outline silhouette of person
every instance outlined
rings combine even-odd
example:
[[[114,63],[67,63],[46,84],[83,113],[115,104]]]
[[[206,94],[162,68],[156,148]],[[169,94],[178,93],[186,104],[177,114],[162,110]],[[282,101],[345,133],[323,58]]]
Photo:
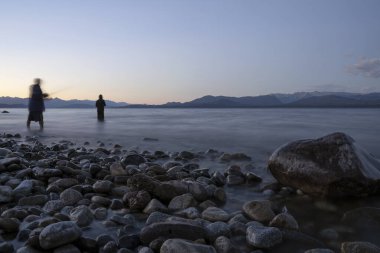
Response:
[[[35,77],[34,82],[30,87],[29,103],[28,105],[29,113],[27,121],[27,126],[29,129],[31,121],[39,122],[40,127],[42,130],[44,126],[43,115],[44,110],[45,112],[44,98],[48,97],[48,93],[43,93],[41,87],[40,88],[41,83],[41,79]]]
[[[104,108],[106,105],[105,101],[103,100],[103,96],[101,95],[99,95],[99,99],[96,101],[97,113],[97,117],[99,121],[104,121]]]

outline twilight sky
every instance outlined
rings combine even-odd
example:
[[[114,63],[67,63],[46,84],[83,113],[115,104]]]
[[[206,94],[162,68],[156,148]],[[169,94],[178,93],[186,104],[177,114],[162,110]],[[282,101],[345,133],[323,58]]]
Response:
[[[13,96],[26,97],[29,86],[35,77],[40,77],[44,82],[43,87],[47,93],[59,91],[52,96],[66,99],[96,99],[100,92],[107,99],[132,103],[162,103],[170,101],[188,101],[204,95],[250,96],[274,93],[290,93],[298,91],[334,91],[367,92],[380,91],[380,1],[376,0],[276,0],[149,0],[66,0],[62,1],[42,0],[15,1],[0,1],[0,96]]]

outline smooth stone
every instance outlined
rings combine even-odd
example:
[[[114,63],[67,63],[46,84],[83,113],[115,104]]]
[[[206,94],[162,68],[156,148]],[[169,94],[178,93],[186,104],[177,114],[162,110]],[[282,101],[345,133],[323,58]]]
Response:
[[[214,241],[220,236],[224,236],[229,237],[231,236],[231,232],[228,224],[227,223],[218,221],[219,222],[210,223],[212,224],[207,225],[208,239],[213,242]]]
[[[109,198],[104,197],[100,196],[93,196],[91,199],[92,202],[98,204],[102,206],[108,207],[112,202]]]
[[[94,216],[88,207],[84,205],[82,205],[77,207],[76,207],[71,210],[70,213],[69,218],[70,216],[70,220],[74,221],[79,227],[84,227],[90,225],[94,218]]]
[[[185,217],[191,219],[200,218],[201,215],[197,208],[193,207],[190,207],[183,210],[177,211],[175,214],[179,216]]]
[[[211,246],[202,244],[200,244],[189,241],[178,239],[167,239],[162,245],[160,251],[160,253],[175,253],[182,252],[211,253],[216,253],[216,249]]]
[[[168,214],[157,211],[154,212],[152,212],[148,217],[145,223],[145,226],[147,226],[154,223],[158,222],[162,222],[167,220],[167,218],[172,217]]]
[[[13,191],[13,196],[28,196],[31,192],[33,188],[33,181],[31,180],[23,180]]]
[[[43,208],[44,211],[49,214],[52,214],[61,210],[65,205],[61,200],[51,200],[47,202],[46,203]]]
[[[217,252],[218,253],[228,253],[233,252],[233,247],[231,243],[230,239],[224,236],[219,236],[214,242],[214,246]]]
[[[0,229],[7,233],[17,232],[19,229],[20,223],[18,219],[14,218],[8,218],[0,217]]]
[[[286,229],[297,230],[299,229],[299,226],[297,222],[293,216],[288,213],[280,213],[273,218],[269,224],[269,226],[274,227],[282,228]]]
[[[112,176],[114,176],[127,175],[127,174],[122,164],[118,162],[114,163],[110,166],[110,172]]]
[[[78,191],[74,190],[70,188],[69,188],[65,190],[60,194],[60,198],[64,205],[74,205],[79,201],[82,199],[83,199],[83,195]]]
[[[356,144],[353,138],[343,133],[335,133],[316,139],[301,140],[289,143],[277,149],[269,158],[268,167],[272,174],[281,184],[301,190],[309,195],[334,197],[355,196],[361,196],[379,193],[378,181],[380,178],[380,161]]]
[[[105,193],[107,194],[111,192],[113,185],[113,183],[107,180],[98,180],[93,186],[94,191],[97,193]]]
[[[158,200],[157,199],[153,199],[147,204],[148,205],[144,208],[143,213],[150,214],[157,211],[162,212],[168,212],[168,208],[162,203]]]
[[[259,248],[268,249],[282,242],[282,235],[281,231],[277,228],[271,227],[265,227],[260,224],[256,224],[258,225],[252,225],[248,226],[247,231],[246,239],[248,244],[255,247]]]
[[[267,200],[253,200],[255,201],[250,201],[245,203],[243,206],[243,210],[244,212],[250,219],[255,220],[261,222],[268,222],[273,219],[275,215],[271,207],[271,202]]]
[[[152,249],[148,247],[141,247],[138,252],[139,253],[154,253]]]
[[[202,239],[207,236],[207,232],[205,228],[199,225],[181,222],[171,221],[165,222],[157,222],[142,228],[140,235],[140,239],[143,243],[147,244],[160,237],[171,238],[179,238],[191,240]]]
[[[67,244],[69,245],[62,246],[58,248],[54,249],[53,253],[81,253],[81,252],[78,248],[71,244]]]
[[[130,235],[125,235],[120,237],[118,241],[119,247],[123,248],[134,249],[140,244],[140,240],[138,235],[134,234]]]
[[[35,195],[21,198],[18,202],[18,205],[23,206],[31,206],[35,205],[42,206],[46,204],[46,203],[49,199],[47,195],[46,195],[38,194],[40,195]]]
[[[203,219],[214,222],[217,221],[228,221],[230,217],[230,216],[228,213],[221,209],[216,207],[208,207],[207,209],[203,211],[201,215]]]
[[[175,211],[185,209],[189,207],[193,207],[197,205],[197,203],[196,201],[190,193],[185,193],[187,194],[180,195],[173,198],[170,202],[168,206],[169,209]]]
[[[137,166],[141,164],[146,162],[145,158],[143,156],[135,154],[130,154],[132,155],[127,155],[127,156],[123,158],[121,162],[126,166],[129,165],[137,165]]]
[[[359,241],[357,242],[343,242],[341,245],[341,253],[380,253],[380,248],[372,243]]]
[[[13,243],[7,242],[1,242],[0,245],[0,252],[3,253],[12,253],[14,252],[14,248],[12,244]]]
[[[6,186],[2,185],[4,186],[0,186],[0,203],[7,203],[11,201],[12,201],[12,188],[10,186]]]
[[[63,221],[57,223],[51,224],[44,228],[41,232],[39,236],[39,243],[43,249],[50,249],[58,247],[75,241],[80,238],[82,232],[80,228],[73,222],[67,221]]]
[[[78,180],[74,178],[61,178],[63,179],[59,179],[51,184],[64,190],[65,189],[66,189],[79,184]]]
[[[94,214],[95,219],[99,220],[103,220],[107,218],[107,214],[108,212],[107,208],[101,207],[95,209]]]

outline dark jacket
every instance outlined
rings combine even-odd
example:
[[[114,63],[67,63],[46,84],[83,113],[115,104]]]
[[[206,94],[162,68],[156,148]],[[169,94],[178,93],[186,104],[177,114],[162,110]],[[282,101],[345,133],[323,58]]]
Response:
[[[39,84],[35,84],[30,86],[30,93],[29,106],[28,104],[29,111],[34,112],[40,112],[45,111],[44,99],[45,95],[43,93]]]

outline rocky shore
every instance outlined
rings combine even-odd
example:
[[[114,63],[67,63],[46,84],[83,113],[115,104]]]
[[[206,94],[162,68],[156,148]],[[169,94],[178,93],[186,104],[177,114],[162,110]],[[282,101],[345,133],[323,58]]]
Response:
[[[299,252],[315,253],[332,252],[380,252],[375,244],[363,241],[339,241],[339,231],[333,230],[325,231],[326,240],[321,240],[305,233],[300,229],[301,225],[285,206],[284,199],[290,195],[311,199],[301,191],[299,182],[284,178],[283,158],[277,159],[283,152],[277,150],[271,159],[273,174],[278,171],[281,183],[260,186],[259,194],[268,197],[248,200],[237,211],[229,212],[225,208],[229,201],[225,189],[244,186],[247,190],[261,184],[262,178],[251,171],[246,171],[239,164],[252,158],[242,153],[229,154],[211,150],[204,152],[181,151],[177,152],[124,150],[122,146],[114,143],[112,148],[107,148],[101,143],[96,147],[82,146],[63,140],[58,143],[43,144],[35,137],[23,137],[18,134],[1,134],[0,139],[0,253],[37,253],[42,252],[65,253],[87,252],[124,253],[132,252],[145,253],[158,252],[162,253],[193,252],[207,253],[262,252],[289,252],[286,247],[290,245]],[[348,223],[357,221],[357,217],[364,217],[368,220],[380,221],[380,208],[370,207],[365,210],[359,208],[345,214],[344,218]],[[200,166],[202,159],[209,159],[226,167],[222,172]],[[377,193],[376,182],[371,179],[367,185],[368,194]],[[315,184],[304,189],[312,195]],[[362,176],[360,183],[367,182]]]

